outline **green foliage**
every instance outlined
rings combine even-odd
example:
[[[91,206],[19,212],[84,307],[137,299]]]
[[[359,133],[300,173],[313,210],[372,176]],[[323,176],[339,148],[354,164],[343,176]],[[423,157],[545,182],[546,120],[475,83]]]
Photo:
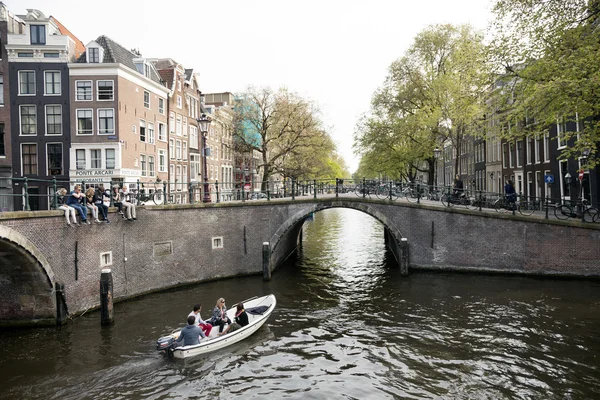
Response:
[[[517,137],[542,135],[548,132],[549,126],[561,121],[578,121],[579,132],[573,129],[563,135],[569,146],[561,152],[561,158],[579,158],[584,151],[590,152],[586,167],[592,167],[598,164],[598,145],[600,141],[600,128],[598,120],[600,115],[600,47],[598,2],[577,0],[497,0],[493,9],[497,17],[494,27],[496,34],[490,48],[493,59],[504,84],[503,90],[499,91],[497,100],[500,112],[512,129],[504,129],[501,133],[504,138],[511,139]]]

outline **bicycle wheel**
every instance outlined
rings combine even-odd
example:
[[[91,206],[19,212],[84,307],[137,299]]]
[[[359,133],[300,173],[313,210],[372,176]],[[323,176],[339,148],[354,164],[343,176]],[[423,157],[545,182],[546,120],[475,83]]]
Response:
[[[569,219],[572,213],[572,208],[567,205],[563,204],[558,206],[554,209],[554,213],[557,219],[564,220]]]
[[[410,202],[417,202],[418,194],[416,190],[412,188],[409,188],[406,193],[406,199]]]
[[[382,199],[389,199],[390,195],[390,190],[389,186],[380,186],[376,188],[376,193],[377,198]]]
[[[598,209],[594,207],[593,207],[586,209],[583,214],[583,220],[586,222],[591,223],[596,221],[598,217]]]
[[[154,204],[159,205],[164,203],[164,200],[163,193],[162,189],[157,189],[154,193],[152,197]]]
[[[361,184],[359,184],[355,186],[354,190],[354,194],[358,197],[362,197],[365,190],[365,187]]]
[[[444,194],[441,199],[442,204],[447,207],[451,207],[453,205],[452,200],[452,195],[446,194]]]
[[[526,216],[529,216],[533,214],[535,210],[535,208],[534,204],[526,201],[522,202],[520,202],[518,208],[519,213]]]
[[[479,199],[473,198],[468,198],[466,199],[465,200],[466,204],[465,204],[467,209],[478,209],[479,207]]]
[[[508,212],[507,203],[504,199],[498,199],[494,204],[494,208],[497,212],[502,213]]]

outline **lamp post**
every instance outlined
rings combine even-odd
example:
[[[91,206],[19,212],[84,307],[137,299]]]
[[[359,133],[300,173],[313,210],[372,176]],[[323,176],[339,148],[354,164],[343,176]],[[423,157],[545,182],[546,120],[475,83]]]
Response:
[[[438,149],[440,148],[436,146],[436,147],[433,152],[434,152],[434,168],[433,181],[434,187],[435,189],[438,185],[437,184],[436,174],[437,176],[437,160],[438,160],[441,153],[441,149]]]
[[[211,203],[211,197],[209,191],[209,184],[207,174],[208,169],[207,166],[207,135],[211,122],[211,118],[203,113],[197,121],[202,135],[203,144],[202,142],[203,154],[203,185],[204,189],[203,202],[206,203]]]

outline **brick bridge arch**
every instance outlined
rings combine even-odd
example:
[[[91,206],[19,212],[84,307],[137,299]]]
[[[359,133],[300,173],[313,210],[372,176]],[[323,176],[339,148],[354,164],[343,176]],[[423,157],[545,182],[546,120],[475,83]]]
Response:
[[[290,251],[297,246],[297,238],[304,222],[309,215],[315,212],[333,208],[346,208],[356,210],[365,213],[379,221],[384,225],[386,243],[399,263],[402,256],[400,248],[400,244],[404,237],[398,228],[391,219],[379,210],[373,207],[370,203],[364,202],[336,200],[316,203],[305,203],[305,207],[297,211],[293,214],[283,223],[279,227],[271,237],[270,246],[272,256],[269,263],[271,270],[277,267],[282,260],[289,255]]]
[[[47,259],[31,241],[18,232],[6,226],[0,225],[0,302],[3,308],[3,317],[0,321],[0,325],[27,325],[50,324],[56,323],[57,308],[56,304],[55,275]]]

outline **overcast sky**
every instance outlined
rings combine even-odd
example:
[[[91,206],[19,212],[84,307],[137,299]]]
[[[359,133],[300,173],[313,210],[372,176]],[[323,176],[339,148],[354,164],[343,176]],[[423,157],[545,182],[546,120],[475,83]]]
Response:
[[[406,51],[416,34],[429,25],[438,23],[469,24],[484,30],[490,19],[490,0],[302,0],[229,0],[225,1],[179,0],[160,1],[114,0],[95,1],[73,0],[2,0],[14,14],[26,14],[26,8],[36,8],[48,16],[53,15],[86,44],[100,35],[106,35],[129,49],[138,48],[144,57],[168,57],[200,73],[200,89],[204,92],[242,92],[250,85],[276,89],[283,86],[315,102],[322,111],[322,119],[338,146],[351,171],[355,170],[359,162],[352,150],[352,135],[359,116],[368,111],[372,94],[383,82],[389,65]]]

